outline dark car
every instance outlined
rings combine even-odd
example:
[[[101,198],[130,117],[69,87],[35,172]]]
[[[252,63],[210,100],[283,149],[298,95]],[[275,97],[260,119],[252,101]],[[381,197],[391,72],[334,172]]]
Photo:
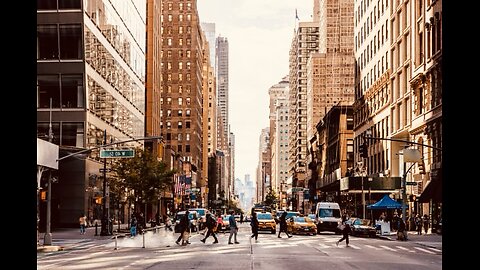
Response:
[[[355,218],[351,218],[345,222],[350,225],[351,229],[351,235],[353,236],[357,236],[364,235],[370,237],[376,237],[376,228],[371,225],[371,221],[367,219]]]

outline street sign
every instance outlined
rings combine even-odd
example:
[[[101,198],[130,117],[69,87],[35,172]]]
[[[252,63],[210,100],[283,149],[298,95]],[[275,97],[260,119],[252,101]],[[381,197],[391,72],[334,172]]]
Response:
[[[100,152],[100,158],[130,158],[134,157],[134,149],[116,149],[110,150],[102,149]]]
[[[292,192],[300,192],[304,190],[304,188],[302,187],[292,187]]]
[[[105,169],[104,168],[100,168],[99,171],[101,173],[105,172]],[[108,169],[107,167],[106,172],[111,172],[112,171],[109,167]]]
[[[406,182],[406,185],[413,185],[413,186],[417,185],[417,182],[413,181],[415,182]]]

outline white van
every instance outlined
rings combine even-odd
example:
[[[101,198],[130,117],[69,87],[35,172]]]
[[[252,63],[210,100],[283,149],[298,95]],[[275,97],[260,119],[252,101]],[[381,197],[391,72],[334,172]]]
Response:
[[[329,231],[334,232],[339,235],[341,232],[337,227],[342,222],[341,217],[341,211],[340,207],[338,203],[330,202],[320,202],[316,204],[315,217],[315,222],[317,226],[317,234],[323,231]]]

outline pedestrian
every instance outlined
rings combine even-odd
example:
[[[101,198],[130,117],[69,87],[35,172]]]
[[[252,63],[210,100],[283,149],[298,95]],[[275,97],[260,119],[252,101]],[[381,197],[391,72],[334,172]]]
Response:
[[[206,224],[207,232],[204,238],[200,240],[204,243],[205,243],[206,240],[211,234],[215,240],[213,243],[214,244],[218,243],[218,240],[214,231],[214,229],[216,226],[216,220],[213,215],[214,214],[208,213],[206,215]]]
[[[423,222],[421,217],[417,214],[415,218],[415,223],[417,231],[417,234],[420,235],[422,234],[422,228]]]
[[[165,215],[164,218],[165,226],[165,230],[173,231],[172,226],[172,222],[171,218],[167,215]]]
[[[349,235],[351,232],[351,228],[349,224],[345,222],[343,224],[342,235],[344,236],[339,240],[336,243],[337,247],[341,241],[345,240],[346,241],[346,245],[348,248],[349,244]]]
[[[398,228],[397,233],[397,240],[405,241],[407,240],[406,225],[404,221],[403,222],[403,218],[399,218]]]
[[[218,212],[217,223],[217,232],[218,232],[222,231],[223,223],[223,219],[220,212],[219,214]],[[225,231],[222,232],[225,234]]]
[[[179,224],[178,224],[180,232],[180,235],[176,241],[176,244],[180,244],[180,240],[182,240],[182,245],[189,244],[190,244],[189,239],[190,227],[189,212],[188,209],[185,213],[185,214],[180,220]]]
[[[428,233],[429,225],[429,216],[426,214],[424,214],[423,219],[423,225],[425,233],[426,234]]]
[[[80,234],[84,234],[86,233],[87,217],[82,213],[79,218],[80,232]]]
[[[259,224],[256,211],[255,213],[254,211],[252,214],[251,224],[252,230],[252,234],[251,238],[255,238],[255,241],[258,241],[258,228]]]
[[[283,232],[289,237],[287,238],[291,238],[293,236],[288,234],[287,225],[286,221],[287,211],[284,211],[280,217],[280,222],[279,220],[280,225],[280,229],[278,234],[278,238],[283,238],[280,236],[281,232]]]
[[[230,241],[232,240],[232,236],[234,236],[234,242],[235,244],[239,244],[239,242],[237,240],[238,227],[237,226],[234,214],[234,210],[230,211],[229,221],[230,231],[229,241],[228,244],[234,244]]]
[[[130,228],[131,238],[134,238],[137,234],[137,226],[138,224],[135,214],[132,214],[130,222]]]
[[[243,224],[243,218],[244,220],[243,212],[241,212],[240,217],[240,223]]]

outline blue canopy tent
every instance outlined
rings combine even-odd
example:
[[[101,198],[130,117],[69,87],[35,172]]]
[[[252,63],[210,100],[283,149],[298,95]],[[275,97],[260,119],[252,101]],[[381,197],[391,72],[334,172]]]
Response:
[[[392,199],[387,195],[385,195],[382,199],[373,204],[367,206],[367,209],[373,209],[371,210],[380,209],[400,209],[402,208],[402,204]]]

